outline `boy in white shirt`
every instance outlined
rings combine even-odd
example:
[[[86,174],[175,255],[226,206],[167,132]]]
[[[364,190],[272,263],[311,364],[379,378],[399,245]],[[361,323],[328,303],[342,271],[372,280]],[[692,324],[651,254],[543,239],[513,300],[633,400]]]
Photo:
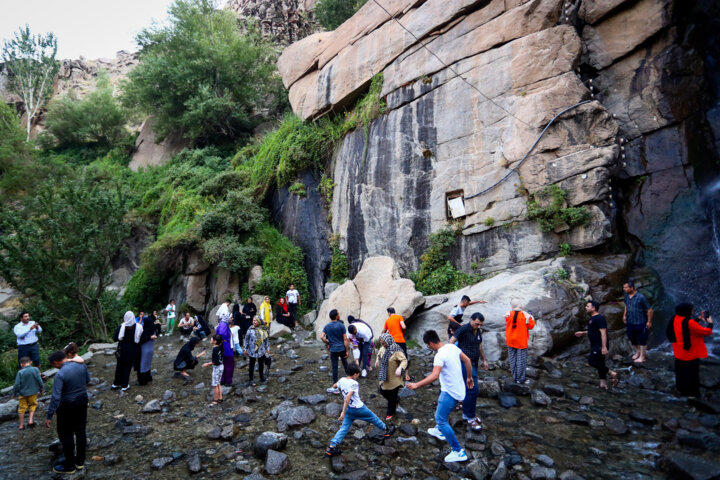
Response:
[[[231,324],[230,328],[232,344],[231,346],[235,354],[239,356],[243,354],[242,348],[240,342],[239,336],[240,328],[239,326],[234,324],[234,320],[231,316],[230,323]]]
[[[447,440],[452,450],[445,458],[445,462],[458,462],[467,461],[468,457],[464,449],[460,445],[448,420],[450,414],[455,408],[457,404],[465,398],[466,388],[472,389],[474,384],[472,376],[472,367],[470,359],[454,344],[441,343],[436,330],[427,330],[423,336],[423,341],[430,349],[436,352],[433,363],[433,370],[431,374],[417,383],[407,383],[406,388],[413,390],[431,384],[439,378],[441,386],[441,392],[438,398],[435,416],[437,426],[427,430],[429,434],[441,440]],[[462,363],[468,373],[467,379],[463,383]]]
[[[384,431],[384,437],[389,437],[395,432],[395,427],[384,423],[362,402],[359,396],[359,385],[357,381],[361,371],[359,365],[352,363],[347,366],[347,376],[340,379],[333,387],[339,389],[344,398],[343,408],[339,418],[343,423],[331,441],[329,446],[326,450],[326,456],[333,456],[338,455],[342,452],[337,447],[341,442],[348,432],[354,420],[362,420],[372,424]]]

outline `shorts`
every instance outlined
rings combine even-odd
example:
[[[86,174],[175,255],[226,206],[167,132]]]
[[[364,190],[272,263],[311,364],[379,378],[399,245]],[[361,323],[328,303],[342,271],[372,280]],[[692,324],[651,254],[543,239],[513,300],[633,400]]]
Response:
[[[646,324],[631,324],[627,323],[627,336],[630,342],[634,346],[646,346],[647,344],[648,333],[647,329]]]
[[[27,411],[33,412],[36,411],[37,405],[37,394],[33,395],[27,396],[19,396],[19,400],[18,411],[19,415],[23,415]]]
[[[224,367],[223,365],[213,365],[212,373],[211,386],[215,387],[220,385],[222,376],[223,375]]]

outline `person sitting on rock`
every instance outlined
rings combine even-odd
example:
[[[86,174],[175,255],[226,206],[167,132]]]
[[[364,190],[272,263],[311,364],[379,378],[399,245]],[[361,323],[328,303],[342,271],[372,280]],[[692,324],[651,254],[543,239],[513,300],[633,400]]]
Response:
[[[193,356],[192,352],[195,347],[201,340],[197,337],[191,337],[187,343],[182,346],[174,362],[173,367],[175,371],[179,371],[181,375],[189,380],[190,376],[187,370],[194,369],[198,362],[198,358],[204,356],[206,352],[204,350],[196,356]]]
[[[292,316],[288,309],[288,305],[286,302],[284,297],[280,297],[277,304],[276,309],[276,313],[275,318],[277,322],[293,330],[294,330],[295,326]]]
[[[333,387],[338,389],[343,396],[344,400],[343,407],[339,419],[343,423],[330,442],[329,446],[326,450],[326,455],[330,457],[341,454],[341,451],[338,446],[349,431],[352,425],[355,420],[361,420],[372,424],[383,431],[383,437],[388,438],[395,432],[395,427],[384,423],[363,403],[359,396],[359,385],[357,381],[361,372],[360,366],[356,363],[352,363],[347,366],[346,372],[347,376],[339,380]]]
[[[452,427],[449,422],[449,416],[459,403],[465,399],[466,389],[472,389],[474,385],[472,374],[472,365],[470,359],[455,345],[442,343],[435,330],[427,330],[423,336],[423,342],[432,350],[436,352],[433,362],[433,370],[428,376],[416,383],[407,383],[406,388],[413,390],[430,384],[440,379],[441,391],[437,401],[437,408],[435,414],[436,426],[427,430],[428,434],[449,443],[452,451],[444,458],[445,462],[462,462],[468,460],[468,456],[458,441]],[[462,364],[465,368],[466,376],[464,381]]]
[[[588,358],[588,364],[597,369],[600,380],[600,388],[608,390],[607,376],[610,375],[613,386],[617,385],[618,381],[618,374],[608,368],[605,364],[606,357],[608,354],[608,347],[607,322],[604,316],[599,313],[599,303],[591,299],[586,305],[585,310],[591,316],[588,323],[588,329],[584,331],[579,331],[575,332],[575,336],[580,337],[587,334],[590,345],[590,354]]]
[[[506,341],[508,349],[508,360],[514,382],[520,384],[526,383],[527,355],[527,351],[529,335],[529,330],[533,329],[535,325],[535,319],[531,314],[522,310],[520,299],[514,298],[511,301],[511,309],[505,317],[506,325]]]
[[[185,336],[189,337],[193,332],[195,325],[195,323],[189,312],[186,312],[178,325],[181,336]]]

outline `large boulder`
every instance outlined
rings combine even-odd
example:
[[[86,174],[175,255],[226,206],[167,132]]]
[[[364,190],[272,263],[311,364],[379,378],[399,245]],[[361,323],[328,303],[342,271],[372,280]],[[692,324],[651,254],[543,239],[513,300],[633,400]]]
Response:
[[[567,345],[574,341],[574,332],[580,328],[584,312],[583,308],[584,297],[590,290],[588,283],[598,283],[597,276],[585,276],[579,268],[575,270],[572,277],[568,272],[569,268],[567,259],[560,259],[541,261],[510,269],[481,282],[449,294],[449,301],[418,314],[409,322],[408,336],[420,340],[425,330],[434,329],[442,335],[448,324],[447,318],[452,307],[458,304],[462,295],[467,295],[473,300],[485,300],[487,304],[474,304],[465,311],[466,318],[476,311],[482,313],[485,318],[483,340],[484,351],[490,360],[498,360],[505,351],[505,317],[510,309],[510,303],[513,298],[519,299],[525,310],[530,311],[536,319],[536,327],[531,331],[528,348],[531,354],[542,355]],[[589,259],[584,264],[586,269],[594,274],[599,271],[612,278],[617,278],[616,272],[611,269],[614,265],[619,271],[625,268],[625,262],[599,262],[596,268]]]
[[[395,307],[396,313],[408,319],[425,300],[421,293],[415,290],[414,284],[411,280],[401,278],[396,263],[392,258],[383,256],[369,258],[364,261],[363,266],[353,280],[349,280],[332,292],[329,298],[323,302],[315,322],[315,331],[319,337],[323,327],[330,321],[328,314],[330,310],[337,309],[344,321],[350,315],[361,318],[370,324],[377,336],[380,332],[388,315],[386,311],[387,307]]]
[[[262,274],[262,268],[259,264],[252,267],[248,276],[248,291],[253,292],[260,281]]]

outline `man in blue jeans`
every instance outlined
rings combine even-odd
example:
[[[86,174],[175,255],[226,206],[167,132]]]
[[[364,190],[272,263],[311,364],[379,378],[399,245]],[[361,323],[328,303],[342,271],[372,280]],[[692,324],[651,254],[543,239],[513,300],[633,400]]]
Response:
[[[482,348],[482,335],[480,329],[484,322],[484,316],[478,312],[474,312],[471,317],[470,322],[457,329],[449,341],[450,344],[456,344],[465,355],[471,360],[472,368],[473,388],[466,388],[466,394],[463,404],[463,417],[474,431],[480,431],[482,427],[481,419],[476,414],[476,403],[479,391],[477,386],[478,380],[477,372],[479,359],[482,357],[484,370],[488,370],[489,366]],[[467,371],[463,364],[462,369],[463,378],[467,377]]]
[[[333,379],[333,383],[337,384],[338,380],[338,360],[342,361],[343,367],[346,374],[348,367],[347,359],[349,355],[349,342],[344,325],[337,310],[333,309],[328,313],[331,320],[322,330],[321,339],[330,350],[330,354]],[[339,394],[340,390],[334,385],[326,390],[329,393]]]
[[[449,416],[459,402],[465,398],[466,389],[473,389],[474,385],[473,377],[468,374],[463,382],[463,364],[466,372],[472,372],[472,365],[470,359],[455,344],[446,344],[441,342],[436,330],[427,330],[423,336],[423,341],[430,349],[436,352],[433,363],[433,372],[422,380],[416,383],[407,383],[406,388],[413,390],[431,384],[439,378],[441,386],[441,392],[438,398],[435,418],[437,426],[426,430],[429,434],[441,440],[445,440],[449,443],[452,450],[445,458],[445,462],[462,462],[468,460],[466,452],[460,445],[449,422]]]

